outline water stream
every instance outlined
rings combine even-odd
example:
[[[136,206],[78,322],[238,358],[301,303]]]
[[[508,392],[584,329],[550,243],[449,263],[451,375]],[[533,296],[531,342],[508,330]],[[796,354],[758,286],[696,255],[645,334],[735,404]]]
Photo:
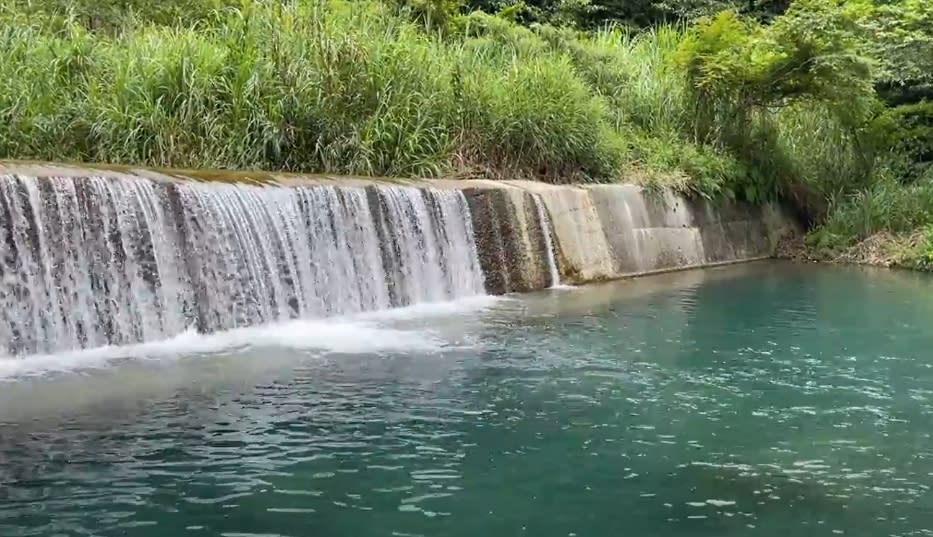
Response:
[[[552,236],[552,228],[550,219],[539,195],[533,195],[533,197],[546,249],[546,257],[549,276],[549,287],[559,287],[561,284],[554,248]]]

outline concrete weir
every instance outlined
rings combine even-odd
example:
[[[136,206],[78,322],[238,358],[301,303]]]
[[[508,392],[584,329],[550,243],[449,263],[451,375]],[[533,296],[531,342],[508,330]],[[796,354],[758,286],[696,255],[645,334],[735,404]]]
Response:
[[[532,291],[560,284],[577,284],[654,272],[769,257],[781,235],[794,231],[792,220],[776,206],[757,207],[689,199],[670,192],[649,193],[631,184],[558,186],[526,181],[447,180],[409,181],[237,172],[190,172],[100,168],[45,164],[0,164],[0,353],[22,354],[135,343],[171,337],[189,329],[210,332],[299,318],[327,317],[489,294]]]
[[[627,184],[580,185],[552,185],[521,181],[505,181],[467,189],[480,260],[486,276],[486,289],[493,294],[546,288],[546,251],[542,251],[542,234],[550,230],[560,279],[564,283],[578,284],[657,272],[753,260],[771,256],[781,237],[799,231],[792,218],[777,205],[753,206],[745,204],[692,199],[667,191],[649,193],[637,185]],[[536,196],[547,210],[547,222],[529,217],[527,196]],[[502,237],[522,237],[510,241]],[[541,225],[553,228],[542,231]]]

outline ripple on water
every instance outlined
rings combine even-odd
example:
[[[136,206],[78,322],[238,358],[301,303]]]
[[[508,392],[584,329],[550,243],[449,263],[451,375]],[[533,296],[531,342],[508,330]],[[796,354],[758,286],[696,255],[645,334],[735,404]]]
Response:
[[[622,528],[630,535],[825,535],[930,535],[933,524],[930,398],[933,380],[925,355],[933,337],[915,328],[933,323],[933,309],[879,298],[878,287],[913,298],[930,290],[921,280],[887,280],[869,287],[856,273],[805,273],[762,268],[755,272],[659,288],[648,294],[612,296],[606,285],[587,303],[587,288],[575,291],[572,299],[518,299],[463,316],[463,334],[456,334],[456,320],[446,319],[442,338],[471,342],[467,348],[443,345],[310,355],[307,350],[237,347],[168,365],[96,371],[42,390],[42,381],[4,386],[0,416],[0,535],[275,535],[293,537],[308,535],[612,535]],[[68,402],[55,411],[11,412],[10,403],[31,397]],[[106,391],[123,394],[94,399],[81,393]],[[881,331],[896,338],[870,338]]]

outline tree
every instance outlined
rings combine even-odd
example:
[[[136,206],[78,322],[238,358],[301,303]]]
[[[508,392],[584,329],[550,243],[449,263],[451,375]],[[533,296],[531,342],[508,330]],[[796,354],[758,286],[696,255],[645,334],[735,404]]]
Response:
[[[641,29],[665,23],[689,21],[725,10],[733,10],[746,16],[766,22],[785,12],[792,0],[525,0],[472,0],[465,5],[470,10],[481,10],[491,13],[518,6],[524,11],[523,22],[546,22],[554,24],[571,24],[586,29],[612,25]]]
[[[865,37],[865,49],[877,62],[875,77],[879,93],[892,105],[915,102],[925,98],[933,98],[933,11],[926,0],[854,0],[848,6],[860,25]]]
[[[838,3],[815,0],[799,0],[784,14],[767,25],[731,10],[700,20],[689,32],[681,47],[680,56],[697,107],[694,122],[694,134],[696,142],[723,147],[745,164],[748,174],[731,188],[751,202],[780,195],[793,198],[801,211],[814,220],[827,209],[827,196],[838,192],[840,180],[837,176],[818,185],[804,184],[791,159],[782,154],[779,119],[784,108],[795,112],[804,109],[827,116],[826,122],[843,131],[846,148],[860,164],[843,178],[847,188],[865,184],[872,174],[873,164],[870,123],[877,108],[871,77],[870,60],[861,53],[857,23]]]
[[[887,141],[890,148],[886,164],[889,172],[901,182],[914,182],[924,178],[933,181],[933,11],[925,0],[852,0],[847,6],[857,21],[864,36],[863,45],[866,53],[875,60],[874,84],[879,97],[890,107],[884,119],[888,126]]]

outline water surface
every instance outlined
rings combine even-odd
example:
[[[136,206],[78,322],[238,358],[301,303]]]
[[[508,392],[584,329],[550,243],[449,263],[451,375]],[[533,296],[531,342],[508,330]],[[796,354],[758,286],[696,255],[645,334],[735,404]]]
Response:
[[[204,337],[188,334],[165,343],[0,361],[0,534],[4,536],[464,536],[634,536],[825,535],[900,536],[933,534],[933,413],[929,404],[933,393],[933,279],[915,274],[766,263],[678,274],[504,299],[486,299],[322,322],[302,322]]]

